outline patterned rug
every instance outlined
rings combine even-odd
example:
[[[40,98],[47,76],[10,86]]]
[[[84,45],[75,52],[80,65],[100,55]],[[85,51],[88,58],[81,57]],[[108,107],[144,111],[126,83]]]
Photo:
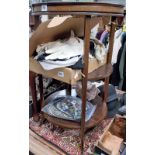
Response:
[[[30,118],[29,125],[30,129],[48,141],[57,146],[61,149],[65,151],[67,154],[72,155],[81,155],[80,147],[80,143],[79,130],[77,129],[64,129],[57,127],[55,127],[46,121],[43,125],[39,126],[40,122],[34,122],[32,118]],[[105,119],[97,126],[85,134],[84,151],[84,155],[92,155],[94,150],[94,146],[97,141],[102,134],[104,130],[104,129],[109,123],[111,119]]]

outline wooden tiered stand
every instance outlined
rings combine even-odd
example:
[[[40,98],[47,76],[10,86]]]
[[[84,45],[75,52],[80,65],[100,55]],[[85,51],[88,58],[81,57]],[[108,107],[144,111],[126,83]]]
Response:
[[[107,111],[107,107],[106,103],[108,90],[109,77],[112,72],[112,67],[111,62],[113,47],[115,27],[115,23],[112,21],[113,17],[122,16],[124,12],[124,8],[123,4],[111,3],[109,0],[109,3],[99,2],[62,2],[39,3],[32,5],[32,15],[36,16],[48,14],[46,15],[75,15],[84,17],[84,66],[83,73],[84,77],[82,79],[82,105],[81,122],[79,123],[65,120],[57,118],[44,114],[42,116],[52,123],[61,127],[70,128],[80,128],[81,146],[81,152],[83,152],[84,140],[84,134],[86,130],[93,127],[99,123],[105,118]],[[97,18],[102,16],[110,16],[111,29],[110,33],[109,42],[109,49],[107,57],[107,61],[106,64],[100,67],[94,71],[88,74],[88,64],[90,40],[90,34],[92,22],[92,17],[93,19],[95,15]],[[87,81],[90,80],[98,80],[100,79],[105,81],[103,101],[97,99],[97,107],[95,113],[89,121],[85,122],[86,103]],[[42,76],[46,76],[41,73],[37,72],[36,73],[31,69],[32,67],[30,63],[30,86],[32,94],[34,114],[33,115],[36,122],[39,118],[37,107],[36,88],[35,82],[35,78],[36,74],[39,76],[40,100],[41,109],[44,105],[43,86]],[[47,10],[42,11],[42,7],[43,5],[47,7]],[[30,37],[30,47],[32,40]],[[30,51],[30,56],[32,55],[32,51]],[[53,78],[52,76],[48,78]]]

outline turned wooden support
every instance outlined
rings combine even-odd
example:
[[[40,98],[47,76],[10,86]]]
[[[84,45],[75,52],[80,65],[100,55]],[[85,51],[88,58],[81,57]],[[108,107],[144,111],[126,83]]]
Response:
[[[89,16],[85,16],[84,34],[84,65],[83,74],[85,75],[82,80],[82,106],[81,121],[81,134],[80,132],[81,140],[81,152],[83,153],[84,144],[84,140],[85,124],[85,120],[86,106],[87,92],[87,88],[88,72],[88,65],[89,61],[88,63],[89,54],[90,38],[90,25],[91,17]]]
[[[40,110],[40,112],[43,107],[44,105],[44,100],[43,87],[43,78],[41,74],[38,75],[39,79],[39,84],[40,98],[40,108],[39,106]]]
[[[33,118],[35,121],[39,121],[39,116],[37,108],[37,96],[36,85],[35,80],[36,74],[30,71],[29,74],[29,84],[31,91],[32,96],[33,108]]]
[[[109,38],[109,46],[107,58],[107,64],[111,64],[112,55],[113,51],[114,38],[115,30],[115,23],[111,22],[111,28]],[[108,92],[108,90],[109,86],[108,88],[109,82],[109,77],[106,77],[104,83],[105,81],[104,86],[104,94],[103,98],[105,102],[107,102]]]

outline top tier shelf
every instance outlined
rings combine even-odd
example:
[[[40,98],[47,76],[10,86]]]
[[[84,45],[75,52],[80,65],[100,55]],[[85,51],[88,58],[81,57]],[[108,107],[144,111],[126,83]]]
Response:
[[[70,35],[70,30],[74,30],[75,34],[79,37],[84,37],[84,21],[85,21],[83,17],[74,17],[66,19],[63,23],[62,23],[54,27],[52,27],[48,28],[48,26],[51,21],[51,20],[41,23],[33,34],[30,39],[29,46],[29,67],[30,71],[43,75],[43,76],[52,78],[65,82],[69,84],[74,84],[83,77],[80,70],[74,70],[70,68],[59,68],[51,70],[44,70],[41,66],[37,61],[33,59],[33,54],[39,44],[54,41],[63,36],[67,34]],[[108,77],[111,73],[112,72],[112,68],[111,64],[107,64],[107,57],[105,57],[103,61],[103,63],[98,63],[98,61],[94,58],[95,59],[90,59],[88,65],[88,80],[92,80],[101,79]],[[97,19],[96,17],[91,19],[91,28],[93,28],[97,23],[102,22],[102,18],[98,17]]]
[[[124,6],[125,8],[124,0],[120,1],[112,0],[113,1],[102,0],[104,1],[94,2],[56,2],[38,3],[32,4],[32,15],[58,14],[62,14],[79,15],[109,15],[118,16],[122,16],[124,12]]]

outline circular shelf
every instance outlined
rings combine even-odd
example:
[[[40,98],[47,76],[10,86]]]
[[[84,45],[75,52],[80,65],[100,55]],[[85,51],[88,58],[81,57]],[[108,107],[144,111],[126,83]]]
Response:
[[[85,128],[86,130],[95,126],[99,123],[106,117],[107,111],[107,106],[105,102],[103,102],[101,97],[97,96],[97,98],[93,101],[97,106],[95,111],[93,115],[85,124]],[[47,114],[42,112],[43,117],[53,124],[60,127],[67,128],[76,129],[80,129],[81,125],[80,122],[76,122],[62,119],[51,116],[50,116]]]

